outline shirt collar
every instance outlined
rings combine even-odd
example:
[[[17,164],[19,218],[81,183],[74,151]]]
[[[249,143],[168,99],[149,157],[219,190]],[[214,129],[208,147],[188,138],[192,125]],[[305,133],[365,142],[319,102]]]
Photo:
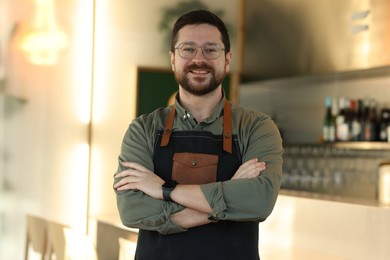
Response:
[[[204,121],[204,122],[208,123],[212,122],[221,116],[223,112],[224,104],[226,99],[224,90],[222,88],[222,98],[218,104],[215,111],[214,112],[211,116]],[[185,120],[189,118],[192,118],[192,115],[188,112],[185,109],[180,103],[179,97],[179,93],[177,93],[175,97],[175,102],[176,112],[177,114],[180,118]]]

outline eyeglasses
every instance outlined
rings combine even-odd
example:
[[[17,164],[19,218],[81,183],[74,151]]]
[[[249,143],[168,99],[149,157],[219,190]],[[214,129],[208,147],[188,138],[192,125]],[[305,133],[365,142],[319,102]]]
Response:
[[[185,42],[180,44],[174,49],[177,49],[180,56],[185,59],[192,59],[197,53],[199,48],[201,48],[203,56],[207,59],[209,59],[209,60],[218,58],[221,54],[221,51],[226,50],[219,45],[220,44],[211,43],[207,43],[202,46],[197,46],[196,44],[192,43],[187,43]]]

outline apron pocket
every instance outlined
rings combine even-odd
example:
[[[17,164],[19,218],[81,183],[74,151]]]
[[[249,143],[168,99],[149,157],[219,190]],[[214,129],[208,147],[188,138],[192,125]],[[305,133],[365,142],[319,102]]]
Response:
[[[210,154],[190,153],[175,153],[173,159],[172,179],[176,181],[180,184],[204,184],[214,182],[216,181],[217,173],[218,156]]]

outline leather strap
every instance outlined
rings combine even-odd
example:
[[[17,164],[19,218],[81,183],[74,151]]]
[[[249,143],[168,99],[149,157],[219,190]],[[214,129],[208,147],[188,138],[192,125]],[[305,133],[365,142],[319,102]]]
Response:
[[[168,118],[166,122],[162,138],[160,146],[167,146],[169,142],[170,137],[172,132],[174,119],[175,113],[175,108],[173,105],[172,108],[168,116]]]
[[[223,150],[231,154],[232,152],[232,113],[230,105],[228,101],[226,100],[225,99],[224,110],[224,124],[223,129],[224,127],[223,136]]]
[[[232,154],[232,113],[231,109],[230,104],[227,100],[225,100],[223,116],[224,117],[223,134],[223,150],[231,154]],[[167,146],[172,132],[175,113],[175,108],[173,105],[172,109],[169,114],[165,126],[160,146]]]

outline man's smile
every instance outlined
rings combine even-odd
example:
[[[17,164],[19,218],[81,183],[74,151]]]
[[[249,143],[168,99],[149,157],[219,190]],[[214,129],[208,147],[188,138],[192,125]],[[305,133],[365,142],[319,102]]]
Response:
[[[206,74],[210,72],[207,70],[201,70],[197,69],[199,70],[190,70],[191,73],[198,74]]]

